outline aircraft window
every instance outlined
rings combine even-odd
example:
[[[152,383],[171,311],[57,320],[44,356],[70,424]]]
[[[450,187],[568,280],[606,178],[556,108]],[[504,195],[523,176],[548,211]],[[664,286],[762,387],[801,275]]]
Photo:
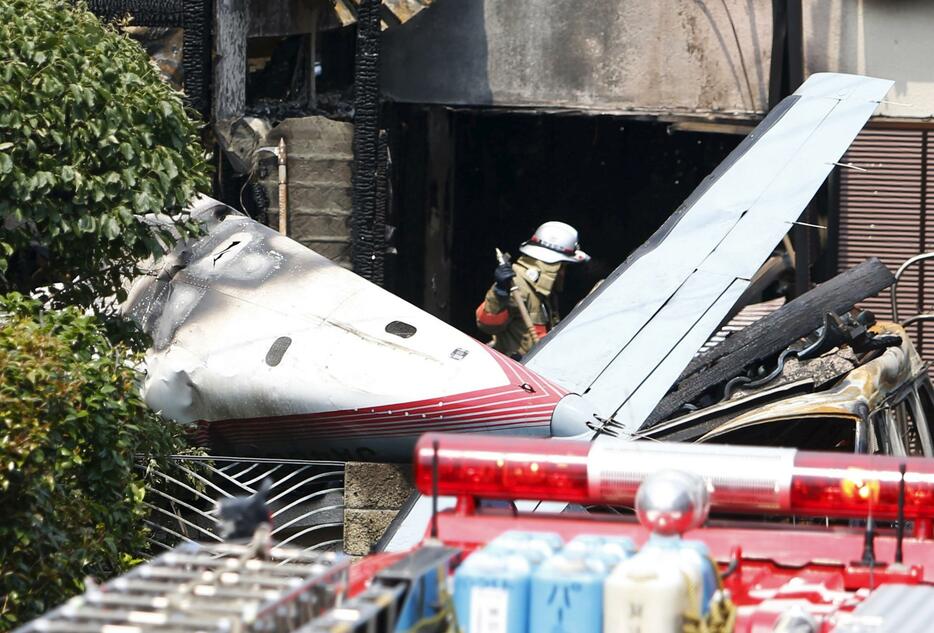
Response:
[[[388,333],[404,338],[408,338],[414,335],[418,331],[415,327],[409,324],[399,321],[392,321],[386,326],[385,331]]]
[[[278,337],[270,347],[266,355],[265,360],[266,364],[272,367],[277,366],[281,361],[285,353],[291,344],[292,340],[290,337]]]
[[[774,446],[822,451],[855,452],[857,420],[846,418],[802,418],[793,420],[783,420],[730,431],[709,440],[709,443],[754,446]]]

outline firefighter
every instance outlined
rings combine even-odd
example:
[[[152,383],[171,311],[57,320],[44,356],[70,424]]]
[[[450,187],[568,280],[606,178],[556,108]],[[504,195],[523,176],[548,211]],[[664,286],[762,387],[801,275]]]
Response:
[[[494,271],[495,282],[476,311],[477,326],[482,332],[493,335],[492,346],[497,350],[517,360],[529,352],[535,343],[524,321],[515,298],[517,294],[526,306],[537,340],[541,338],[559,322],[556,295],[562,290],[565,264],[589,261],[590,256],[579,249],[577,230],[564,222],[550,221],[541,225],[530,239],[520,246],[521,255],[515,263],[503,262]]]

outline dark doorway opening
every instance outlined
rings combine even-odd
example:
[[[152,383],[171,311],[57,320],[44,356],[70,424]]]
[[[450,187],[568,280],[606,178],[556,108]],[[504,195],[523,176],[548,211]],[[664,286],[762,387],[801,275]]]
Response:
[[[496,247],[518,255],[518,246],[544,220],[562,220],[578,228],[582,247],[594,257],[592,263],[570,270],[560,304],[564,315],[593,287],[651,235],[743,137],[736,134],[679,131],[665,123],[608,115],[503,111],[492,109],[452,109],[404,104],[387,104],[384,118],[389,134],[392,196],[389,223],[396,228],[392,242],[398,254],[389,260],[388,288],[474,336],[481,336],[474,326],[474,311],[492,281]]]

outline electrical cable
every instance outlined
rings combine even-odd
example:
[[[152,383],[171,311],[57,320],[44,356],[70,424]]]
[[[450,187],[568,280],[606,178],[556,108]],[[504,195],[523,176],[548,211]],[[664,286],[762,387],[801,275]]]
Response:
[[[259,147],[251,153],[251,169],[239,191],[238,198],[240,206],[240,211],[249,216],[244,203],[243,194],[247,186],[251,184],[259,166],[259,160],[258,155],[262,152],[268,152],[278,157],[277,148],[271,147]]]
[[[750,108],[754,111],[756,106],[755,99],[752,89],[742,49],[731,13],[726,3],[726,0],[720,0],[728,19],[739,56],[740,63],[747,90],[749,94],[750,102]]]

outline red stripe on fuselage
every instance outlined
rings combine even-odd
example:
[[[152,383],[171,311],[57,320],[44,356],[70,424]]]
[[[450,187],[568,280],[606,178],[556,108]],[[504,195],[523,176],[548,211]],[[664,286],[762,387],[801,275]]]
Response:
[[[548,425],[555,406],[567,392],[492,349],[484,346],[502,370],[508,384],[434,398],[391,404],[323,412],[199,422],[200,434],[215,433],[230,442],[260,443],[292,438],[325,440],[415,436],[429,430],[476,432],[514,428],[536,428]]]
[[[375,435],[392,430],[435,430],[447,424],[456,424],[469,426],[476,426],[485,422],[509,422],[518,423],[534,418],[549,419],[555,406],[551,403],[520,409],[502,410],[492,409],[473,416],[440,416],[429,419],[417,419],[403,424],[392,422],[377,425],[373,424],[362,426],[355,424],[343,424],[338,428],[322,425],[317,421],[309,420],[309,424],[282,427],[274,420],[249,420],[239,421],[230,428],[248,430],[252,436],[280,435],[284,433],[310,435],[322,437],[356,434]]]
[[[481,432],[500,429],[550,427],[550,411],[546,416],[532,416],[518,420],[499,421],[494,419],[478,424],[474,422],[448,422],[442,421],[438,424],[430,427],[392,428],[388,428],[384,430],[363,432],[347,431],[330,435],[322,435],[312,430],[304,428],[285,433],[258,434],[239,426],[222,430],[222,435],[229,440],[239,440],[252,443],[273,443],[283,437],[285,441],[296,440],[315,440],[324,442],[368,438],[404,437],[406,436],[417,437],[427,431],[438,432]]]
[[[403,425],[449,418],[474,418],[495,413],[536,409],[545,406],[552,406],[555,402],[555,397],[543,395],[531,395],[519,390],[512,390],[492,397],[486,396],[482,398],[462,400],[454,403],[440,402],[435,406],[427,407],[422,406],[410,409],[403,403],[390,410],[382,412],[358,411],[351,415],[339,417],[325,417],[315,413],[275,418],[277,428],[288,429],[309,425],[333,427],[355,426],[362,427],[395,424]],[[258,418],[265,421],[269,418]]]

